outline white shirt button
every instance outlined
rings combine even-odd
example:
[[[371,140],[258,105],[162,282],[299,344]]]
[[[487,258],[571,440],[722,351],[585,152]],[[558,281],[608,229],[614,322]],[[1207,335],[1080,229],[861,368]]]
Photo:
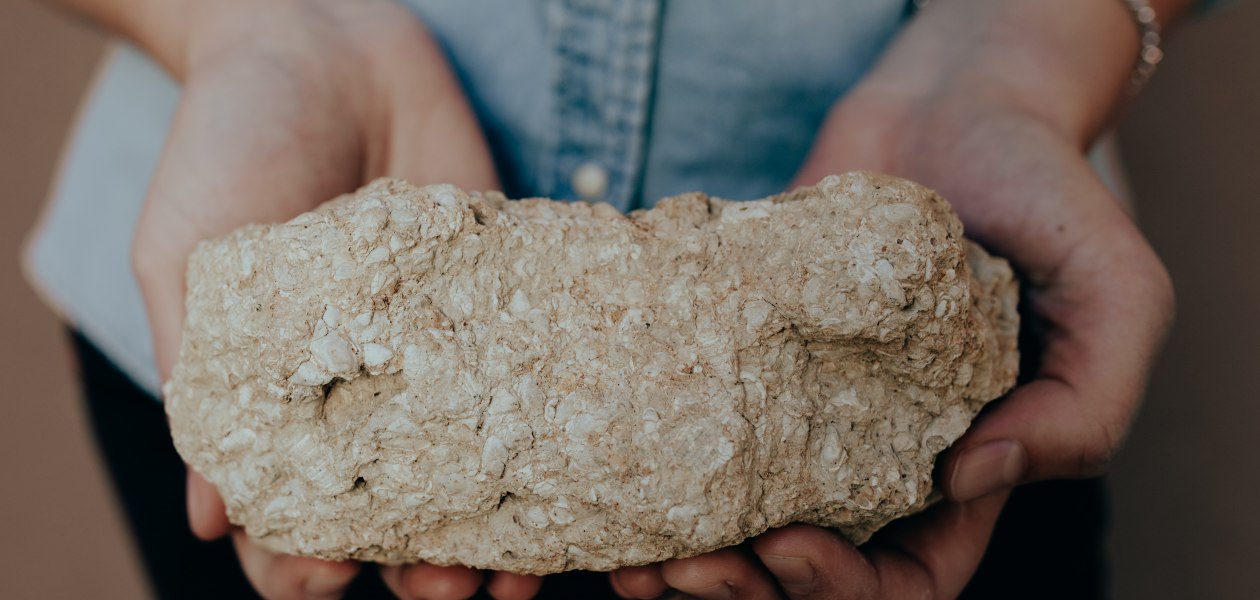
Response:
[[[603,199],[607,192],[609,181],[609,174],[606,168],[593,161],[582,163],[573,173],[570,182],[573,190],[581,199],[591,201]]]

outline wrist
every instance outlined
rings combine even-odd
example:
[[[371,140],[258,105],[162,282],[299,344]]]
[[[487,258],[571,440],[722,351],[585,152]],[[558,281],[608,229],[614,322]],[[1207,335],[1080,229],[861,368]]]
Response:
[[[275,50],[297,45],[292,42],[297,39],[312,40],[313,21],[336,6],[338,0],[268,0],[264,2],[253,0],[178,0],[187,6],[183,14],[182,38],[173,59],[172,71],[181,80],[222,55],[236,51],[252,52],[264,48]],[[334,44],[330,39],[325,49],[316,44],[301,49],[315,58],[321,50],[330,49]]]
[[[1138,29],[1128,8],[1119,0],[1057,0],[1048,3],[1031,0],[939,0],[923,11],[909,26],[861,87],[881,96],[903,98],[903,102],[929,104],[947,100],[950,96],[984,97],[1037,118],[1082,148],[1111,122],[1126,96],[1126,86],[1140,47]]]

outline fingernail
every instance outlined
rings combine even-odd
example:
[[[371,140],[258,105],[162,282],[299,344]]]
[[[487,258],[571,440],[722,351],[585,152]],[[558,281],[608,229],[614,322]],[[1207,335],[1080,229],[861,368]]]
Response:
[[[763,563],[773,574],[786,591],[796,594],[808,593],[812,589],[815,578],[815,571],[807,559],[777,555],[761,555],[760,557]]]
[[[958,462],[951,480],[950,490],[955,501],[964,502],[985,496],[1003,489],[1014,487],[1021,480],[1027,464],[1027,454],[1020,443],[1010,440],[998,440],[967,450]]]

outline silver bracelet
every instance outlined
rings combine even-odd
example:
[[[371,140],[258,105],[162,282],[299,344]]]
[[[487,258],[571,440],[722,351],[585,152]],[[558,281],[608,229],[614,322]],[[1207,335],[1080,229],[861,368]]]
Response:
[[[1121,0],[1131,12],[1138,27],[1141,47],[1136,65],[1130,76],[1128,90],[1132,94],[1136,94],[1150,80],[1164,56],[1161,46],[1162,38],[1160,25],[1155,11],[1148,0]],[[916,9],[921,9],[930,4],[933,0],[912,0]]]
[[[1162,38],[1160,25],[1157,18],[1156,12],[1150,5],[1149,0],[1123,0],[1133,14],[1139,29],[1141,47],[1137,64],[1130,76],[1129,83],[1129,93],[1136,93],[1150,80],[1164,56],[1161,46]]]

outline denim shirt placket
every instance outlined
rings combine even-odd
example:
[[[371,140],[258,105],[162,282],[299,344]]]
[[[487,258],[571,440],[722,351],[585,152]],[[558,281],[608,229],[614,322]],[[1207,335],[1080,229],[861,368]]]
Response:
[[[606,201],[624,211],[631,206],[639,192],[651,109],[661,11],[661,0],[547,0],[546,16],[553,63],[551,77],[556,124],[544,164],[543,193],[552,197],[575,198],[579,196],[573,185],[574,174],[582,167],[601,169],[607,174],[607,185],[601,198],[587,198]]]

